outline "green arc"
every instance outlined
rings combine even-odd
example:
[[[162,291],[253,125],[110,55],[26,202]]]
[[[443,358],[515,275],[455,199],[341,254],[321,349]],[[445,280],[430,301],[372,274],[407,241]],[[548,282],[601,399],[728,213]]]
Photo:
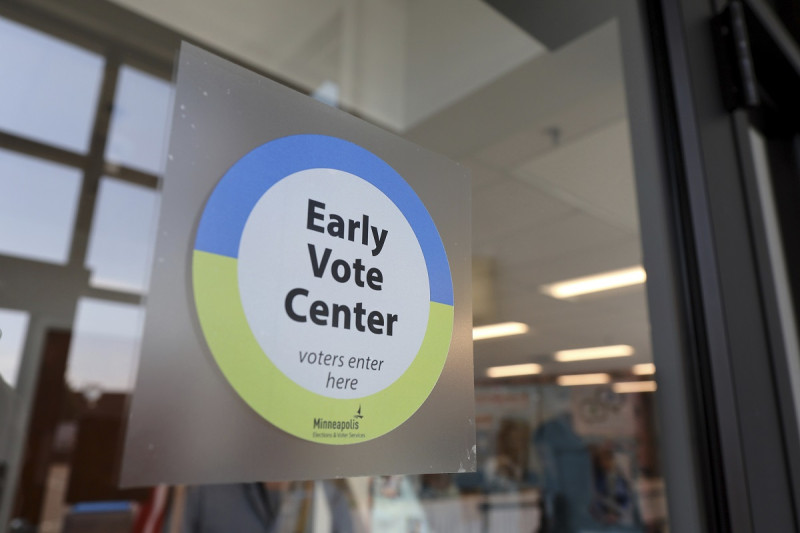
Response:
[[[370,440],[392,431],[413,415],[429,396],[440,376],[448,354],[452,334],[454,315],[453,306],[432,301],[425,335],[419,351],[410,366],[393,384],[378,392],[365,397],[352,399],[334,399],[314,393],[297,384],[280,371],[264,353],[250,329],[239,296],[236,258],[195,250],[192,259],[194,297],[200,323],[211,352],[225,377],[246,403],[264,418],[281,429],[302,439],[329,444],[350,444]],[[351,421],[360,407],[362,416],[358,430],[348,431],[347,436],[334,438],[315,437],[314,419]]]

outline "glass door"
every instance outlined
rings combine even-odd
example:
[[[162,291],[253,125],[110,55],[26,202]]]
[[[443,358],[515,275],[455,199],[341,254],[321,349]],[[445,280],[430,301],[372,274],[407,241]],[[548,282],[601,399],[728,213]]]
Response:
[[[191,6],[117,0],[97,3],[96,13],[46,2],[34,7],[15,0],[0,9],[0,69],[4,73],[0,91],[0,389],[0,460],[4,461],[0,521],[15,531],[269,531],[445,531],[630,532],[701,531],[691,395],[685,389],[686,350],[664,188],[667,167],[658,124],[658,101],[644,4],[636,2],[547,1],[519,10],[511,3],[456,0],[360,2],[356,0],[272,2],[232,10],[210,2]],[[169,60],[182,37],[461,163],[471,171],[475,382],[476,472],[424,473],[317,481],[242,479],[233,484],[153,486],[120,491],[116,482],[128,403],[133,392],[151,257],[164,161],[165,117],[170,104]]]

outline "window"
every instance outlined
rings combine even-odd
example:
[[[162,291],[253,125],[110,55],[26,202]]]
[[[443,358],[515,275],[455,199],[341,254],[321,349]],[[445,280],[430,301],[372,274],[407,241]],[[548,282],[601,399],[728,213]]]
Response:
[[[0,130],[79,153],[87,153],[96,109],[104,63],[103,58],[91,52],[23,25],[0,18],[0,71],[3,81],[0,85]]]

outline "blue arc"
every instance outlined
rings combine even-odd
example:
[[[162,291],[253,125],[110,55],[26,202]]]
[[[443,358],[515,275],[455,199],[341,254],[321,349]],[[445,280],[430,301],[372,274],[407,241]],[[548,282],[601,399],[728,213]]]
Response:
[[[241,236],[250,213],[264,193],[278,181],[299,171],[316,168],[326,168],[348,172],[365,180],[380,190],[399,208],[411,227],[420,245],[426,264],[429,280],[431,301],[453,306],[454,299],[449,265],[439,233],[425,206],[407,182],[389,165],[373,153],[351,142],[330,136],[306,134],[279,138],[254,149],[234,164],[219,181],[209,198],[198,226],[195,244],[196,250],[237,258]]]

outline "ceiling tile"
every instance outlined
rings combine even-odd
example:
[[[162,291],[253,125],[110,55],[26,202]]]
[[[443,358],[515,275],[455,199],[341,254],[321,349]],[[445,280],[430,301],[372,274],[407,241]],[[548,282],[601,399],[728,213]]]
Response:
[[[472,213],[473,229],[473,242],[476,246],[482,243],[491,243],[503,238],[511,238],[514,233],[534,225],[543,225],[548,221],[564,217],[575,210],[569,206],[544,194],[527,185],[515,180],[503,178],[473,192],[473,209]]]
[[[519,179],[541,189],[571,205],[617,226],[632,231],[638,231],[631,148],[627,120],[622,120],[563,145],[542,156],[530,160],[518,168],[513,174]]]

